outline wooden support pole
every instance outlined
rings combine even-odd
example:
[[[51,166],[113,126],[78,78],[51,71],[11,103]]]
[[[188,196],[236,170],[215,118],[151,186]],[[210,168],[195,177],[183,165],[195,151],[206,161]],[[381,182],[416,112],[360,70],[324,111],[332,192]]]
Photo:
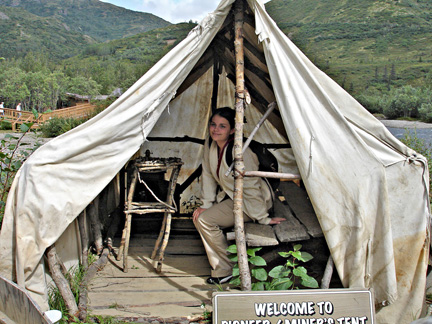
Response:
[[[244,227],[243,208],[243,174],[245,169],[242,150],[243,144],[243,127],[245,96],[244,63],[243,31],[244,13],[244,7],[243,0],[236,0],[234,4],[235,36],[234,44],[235,48],[236,70],[236,101],[235,105],[236,111],[235,124],[234,153],[235,169],[234,196],[233,198],[234,206],[233,210],[235,219],[235,231],[237,250],[239,268],[242,290],[247,291],[251,290],[251,278],[249,269],[246,244]]]
[[[326,266],[322,280],[320,289],[327,289],[329,288],[332,275],[333,274],[334,262],[331,255],[330,255],[328,260]]]
[[[85,209],[78,217],[78,221],[80,234],[82,249],[82,254],[81,258],[82,258],[81,262],[84,269],[86,271],[88,267],[88,248],[89,244],[88,243],[88,239],[86,229],[86,214]]]
[[[259,177],[272,178],[276,178],[290,180],[300,180],[301,176],[297,174],[283,173],[276,172],[256,171],[246,171],[244,174],[245,177]]]
[[[212,112],[217,109],[217,103],[219,88],[219,82],[220,64],[219,59],[215,50],[213,50],[214,55],[213,70],[213,88],[211,106],[212,108]]]
[[[244,153],[250,144],[254,136],[258,130],[274,109],[276,106],[276,102],[272,102],[274,103],[269,104],[268,109],[266,112],[262,117],[251,133],[247,140],[244,144],[242,149],[242,153]],[[229,176],[229,175],[234,167],[234,162],[233,162],[225,174],[225,176]]]
[[[64,301],[69,314],[73,316],[78,316],[78,308],[74,297],[68,282],[62,274],[58,260],[55,247],[53,245],[47,248],[46,254],[48,259],[48,263],[51,275]]]

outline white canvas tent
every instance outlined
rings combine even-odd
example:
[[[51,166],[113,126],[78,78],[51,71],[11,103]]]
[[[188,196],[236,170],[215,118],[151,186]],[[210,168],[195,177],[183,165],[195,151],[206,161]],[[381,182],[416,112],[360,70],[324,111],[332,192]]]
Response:
[[[293,149],[277,151],[281,172],[299,172],[306,188],[320,223],[340,277],[345,287],[369,287],[374,289],[379,323],[409,323],[420,314],[424,297],[426,271],[429,252],[429,180],[426,160],[393,137],[384,127],[345,91],[311,63],[279,29],[258,0],[247,0],[248,6],[244,28],[245,46],[246,85],[252,97],[252,103],[246,109],[246,135],[250,132],[269,103],[276,101],[278,107],[255,137],[258,141],[274,143],[290,143]],[[47,303],[43,254],[54,242],[65,258],[77,259],[79,247],[74,221],[81,212],[107,185],[136,151],[150,149],[154,156],[179,156],[185,163],[179,182],[185,180],[198,165],[202,146],[194,143],[147,142],[148,137],[182,137],[205,138],[207,121],[213,107],[234,106],[234,62],[231,25],[233,0],[222,0],[217,9],[206,17],[183,41],[172,50],[105,111],[81,126],[51,141],[36,151],[18,172],[9,195],[0,238],[0,273],[27,289],[43,308],[47,308]],[[196,190],[193,185],[181,195],[187,200]]]

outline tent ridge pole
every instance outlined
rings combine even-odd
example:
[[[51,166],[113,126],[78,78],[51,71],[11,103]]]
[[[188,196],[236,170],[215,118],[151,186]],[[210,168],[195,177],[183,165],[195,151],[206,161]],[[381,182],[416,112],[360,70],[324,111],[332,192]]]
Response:
[[[242,290],[251,291],[251,278],[249,269],[244,228],[243,207],[243,180],[244,166],[242,149],[243,145],[244,95],[245,88],[244,71],[244,58],[243,35],[244,11],[244,5],[243,0],[236,0],[234,4],[234,21],[235,38],[234,42],[235,52],[236,88],[236,96],[235,107],[236,111],[235,124],[234,151],[235,170],[234,193],[233,201],[234,205],[233,209],[235,221],[235,231],[241,286]]]

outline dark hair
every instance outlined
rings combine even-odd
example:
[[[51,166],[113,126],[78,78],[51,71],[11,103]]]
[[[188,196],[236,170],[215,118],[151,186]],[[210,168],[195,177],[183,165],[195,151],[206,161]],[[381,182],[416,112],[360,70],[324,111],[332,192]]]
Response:
[[[233,129],[235,128],[235,119],[236,111],[232,109],[229,107],[221,107],[223,108],[219,108],[214,111],[210,118],[209,123],[211,122],[214,116],[218,115],[228,120],[228,121],[232,130]]]

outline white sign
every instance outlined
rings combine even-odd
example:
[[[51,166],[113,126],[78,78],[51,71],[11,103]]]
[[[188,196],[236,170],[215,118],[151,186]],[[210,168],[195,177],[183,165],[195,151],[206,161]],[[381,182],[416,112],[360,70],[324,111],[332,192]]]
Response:
[[[238,292],[217,292],[213,294],[213,324],[374,324],[374,310],[373,295],[371,290],[337,289],[316,290],[270,291]]]

